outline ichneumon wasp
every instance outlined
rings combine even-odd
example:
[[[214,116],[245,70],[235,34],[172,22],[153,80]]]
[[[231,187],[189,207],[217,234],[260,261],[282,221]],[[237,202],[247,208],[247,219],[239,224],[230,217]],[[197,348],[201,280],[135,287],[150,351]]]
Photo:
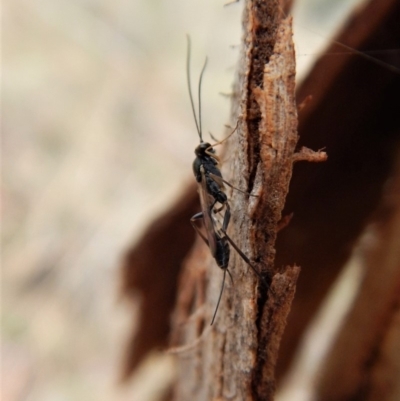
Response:
[[[207,57],[200,74],[198,89],[198,119],[197,117],[192,94],[190,74],[190,53],[191,47],[189,35],[186,40],[188,44],[187,51],[187,82],[192,110],[200,142],[195,151],[196,156],[192,166],[195,178],[199,185],[198,189],[202,211],[194,215],[191,219],[191,224],[210,249],[211,253],[217,264],[224,272],[221,288],[215,311],[211,322],[211,326],[214,322],[221,299],[225,283],[226,273],[228,273],[233,283],[231,274],[228,268],[230,255],[230,244],[239,255],[250,267],[259,278],[263,281],[265,280],[253,265],[249,259],[239,248],[227,233],[231,215],[230,207],[224,185],[225,184],[238,191],[247,194],[247,192],[242,191],[223,179],[219,166],[220,158],[216,155],[214,147],[222,143],[226,140],[236,131],[238,124],[232,132],[224,139],[214,144],[204,142],[202,134],[201,117],[201,85],[203,76],[207,62]],[[206,232],[205,236],[196,223],[197,220],[202,220]],[[224,210],[224,211],[221,225],[216,216]]]

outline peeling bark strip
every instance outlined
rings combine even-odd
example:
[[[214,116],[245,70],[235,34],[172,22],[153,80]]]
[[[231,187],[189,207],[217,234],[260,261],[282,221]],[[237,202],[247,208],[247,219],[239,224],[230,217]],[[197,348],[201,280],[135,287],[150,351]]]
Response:
[[[193,251],[181,279],[179,300],[174,317],[174,344],[178,362],[178,376],[174,400],[272,400],[275,388],[274,372],[281,338],[294,294],[299,267],[275,268],[274,263],[276,237],[291,177],[297,139],[297,113],[295,101],[295,59],[290,18],[282,19],[282,8],[277,1],[247,1],[244,16],[244,42],[232,110],[233,125],[239,120],[237,133],[227,141],[226,152],[228,163],[223,166],[223,176],[237,188],[250,190],[256,197],[249,197],[235,190],[229,194],[232,213],[229,234],[243,252],[248,256],[271,284],[269,291],[236,253],[232,248],[229,268],[233,277],[234,286],[227,280],[216,322],[209,331],[203,332],[209,324],[219,295],[222,273],[200,239]],[[304,154],[296,158],[304,160]]]
[[[297,111],[295,103],[295,59],[291,29],[291,19],[282,20],[276,31],[276,41],[273,52],[264,68],[262,87],[252,87],[252,95],[258,105],[261,115],[258,125],[258,153],[254,151],[253,158],[257,176],[262,172],[260,202],[251,214],[254,223],[249,229],[254,240],[256,259],[262,261],[268,273],[274,274],[271,287],[274,294],[267,300],[265,294],[259,294],[257,327],[258,333],[258,350],[252,378],[252,388],[255,399],[266,400],[272,399],[275,389],[275,377],[274,373],[280,341],[293,298],[299,270],[297,267],[291,268],[281,275],[277,273],[278,269],[274,266],[276,236],[278,224],[282,217],[281,213],[284,205],[292,173],[294,153],[297,140]]]
[[[258,132],[261,119],[261,112],[259,103],[257,101],[254,89],[263,87],[264,73],[264,68],[273,53],[274,47],[276,40],[276,32],[280,21],[279,2],[275,0],[269,1],[247,1],[246,13],[244,17],[244,25],[245,31],[244,46],[249,63],[244,63],[248,69],[246,69],[247,90],[246,113],[246,121],[250,135],[248,138],[248,149],[249,169],[250,173],[248,187],[250,191],[252,189],[256,173],[257,159],[260,146]],[[243,86],[242,90],[246,90]]]
[[[296,284],[300,270],[299,266],[287,267],[283,274],[278,273],[274,275],[271,285],[273,296],[270,296],[263,308],[260,320],[261,323],[259,341],[257,364],[254,370],[252,385],[255,399],[264,400],[272,400],[275,392],[275,369],[280,343],[286,324],[286,319],[290,311],[291,305],[295,294]]]

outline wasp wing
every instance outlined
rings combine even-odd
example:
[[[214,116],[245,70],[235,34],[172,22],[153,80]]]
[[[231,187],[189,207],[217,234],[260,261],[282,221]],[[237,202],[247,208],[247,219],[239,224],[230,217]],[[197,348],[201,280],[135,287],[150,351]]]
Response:
[[[201,171],[201,181],[199,187],[199,193],[201,206],[203,215],[203,219],[207,237],[211,253],[215,258],[217,247],[217,239],[212,212],[211,208],[213,207],[214,199],[207,191],[206,177],[202,168]]]

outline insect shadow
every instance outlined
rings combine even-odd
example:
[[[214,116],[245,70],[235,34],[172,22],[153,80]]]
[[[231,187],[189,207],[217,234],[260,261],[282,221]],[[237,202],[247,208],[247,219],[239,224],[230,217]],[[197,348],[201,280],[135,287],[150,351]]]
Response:
[[[253,196],[235,187],[223,179],[219,166],[220,160],[215,151],[214,147],[226,141],[238,128],[239,120],[234,130],[225,138],[221,141],[211,144],[203,140],[201,120],[201,85],[203,76],[207,63],[207,57],[200,74],[198,88],[198,117],[197,117],[192,94],[190,72],[191,44],[189,35],[187,38],[187,81],[191,105],[200,143],[195,149],[195,159],[193,162],[193,172],[198,184],[198,189],[202,211],[194,215],[191,219],[191,224],[210,249],[210,251],[217,264],[224,272],[221,288],[215,311],[211,322],[211,326],[214,322],[223,293],[226,275],[228,273],[233,284],[232,276],[228,268],[230,255],[230,244],[239,255],[261,280],[265,282],[262,276],[247,257],[229,236],[227,232],[231,216],[231,210],[225,190],[224,184],[242,193]],[[205,230],[206,236],[196,224],[197,220],[202,220]],[[224,211],[222,221],[221,225],[216,217]]]

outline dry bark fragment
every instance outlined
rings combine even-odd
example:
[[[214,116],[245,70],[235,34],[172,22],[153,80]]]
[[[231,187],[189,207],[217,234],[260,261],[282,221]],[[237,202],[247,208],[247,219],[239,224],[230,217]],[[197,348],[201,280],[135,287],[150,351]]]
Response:
[[[396,104],[400,92],[398,77],[389,72],[386,77],[377,80],[375,70],[365,75],[364,70],[365,61],[361,59],[355,68],[348,61],[341,66],[350,67],[345,79],[334,69],[334,79],[330,80],[328,67],[318,65],[314,74],[299,93],[299,101],[311,94],[321,93],[321,97],[311,104],[316,108],[306,107],[301,116],[302,122],[300,128],[303,144],[317,149],[328,146],[331,161],[346,159],[351,150],[353,163],[352,174],[348,177],[348,169],[336,165],[319,175],[314,174],[322,168],[313,166],[311,170],[302,163],[289,197],[288,214],[295,209],[294,219],[282,233],[278,242],[278,266],[296,261],[305,267],[300,282],[300,294],[297,298],[295,313],[291,314],[292,324],[286,334],[287,342],[283,344],[283,356],[290,355],[305,325],[313,313],[349,252],[351,243],[357,236],[363,226],[365,220],[379,199],[380,189],[390,169],[391,151],[395,142],[393,133],[398,125],[398,119],[390,114],[390,107]],[[398,42],[398,3],[394,0],[376,1],[373,9],[358,15],[356,24],[347,26],[345,35],[353,37],[352,30],[368,28],[365,36],[355,36],[359,42],[349,42],[353,48],[366,41],[372,49],[397,47],[392,44]],[[203,322],[197,326],[197,333],[201,333],[201,325],[207,326],[216,301],[204,300],[192,296],[203,293],[204,298],[208,276],[192,279],[192,285],[200,287],[196,290],[186,287],[186,312],[181,316],[188,316],[197,307],[192,307],[190,299],[206,306],[198,309],[198,315],[204,314]],[[151,348],[164,342],[168,331],[162,328],[158,341],[152,344],[146,340],[147,329],[156,332],[159,327],[168,327],[168,310],[163,310],[165,316],[160,319],[162,326],[154,325],[158,318],[151,322],[144,320],[139,332],[145,345],[139,359]],[[252,164],[252,173],[247,173],[246,167],[234,176],[237,180],[258,192],[263,177],[257,168],[257,159],[249,163],[244,157],[244,166]],[[153,278],[164,262],[163,258],[157,260],[153,259],[147,265],[141,262],[139,270],[154,272],[146,284],[137,284],[128,278],[127,293],[135,292],[136,285],[152,286]],[[375,95],[355,97],[350,93],[354,86],[362,87],[372,87]],[[165,293],[160,293],[160,299],[171,299],[171,295],[163,298],[163,294],[171,293],[171,285],[175,288],[175,282],[168,280],[154,289]],[[242,72],[240,78],[249,89],[249,99],[252,94],[251,88],[260,86],[260,80],[254,79],[255,85],[248,85],[249,65],[244,65],[248,70]],[[219,288],[221,273],[213,264],[214,274],[215,294]],[[340,117],[338,104],[343,103],[346,98],[346,117]],[[354,137],[353,141],[357,146],[338,146],[345,139]],[[160,241],[170,244],[164,251],[173,250],[175,244],[170,243],[169,236],[165,235]],[[314,77],[319,74],[321,79],[332,82],[326,89]],[[258,254],[244,243],[244,252],[250,256]],[[253,15],[252,32],[257,33],[258,17]],[[166,233],[175,232],[175,223],[170,219]],[[137,346],[129,355],[137,364]],[[199,208],[192,204],[193,212],[185,212],[187,220]],[[249,154],[255,153],[259,141],[255,140]],[[206,250],[195,258],[202,260],[209,255]],[[366,202],[361,206],[352,206],[358,198]],[[234,293],[241,284],[235,278],[235,288],[227,290]],[[290,360],[282,358],[281,372]],[[240,272],[249,269],[244,265],[234,267]],[[363,160],[377,169],[367,168],[362,164]],[[255,42],[247,48],[250,53],[252,47],[261,47]],[[253,124],[257,128],[260,117],[259,113]],[[378,131],[373,119],[381,121]],[[237,89],[234,97],[237,101],[241,94]],[[366,141],[373,136],[374,129],[378,136],[373,140]],[[175,268],[170,273],[172,278],[179,270]],[[331,58],[324,61],[328,66],[333,63]],[[329,230],[329,245],[324,241]],[[243,103],[236,101],[236,110]],[[229,330],[236,330],[237,326],[229,326]],[[304,185],[311,176],[311,184]],[[156,305],[148,309],[154,313]],[[179,344],[185,344],[185,339],[181,338]],[[242,206],[235,218],[239,219]],[[246,279],[252,279],[250,270]],[[264,64],[269,57],[264,54]],[[378,42],[369,38],[379,37]],[[256,101],[250,103],[258,108]],[[234,199],[241,195],[233,193]],[[247,42],[253,41],[250,34]],[[299,154],[293,154],[294,161]],[[255,199],[250,199],[250,207]],[[251,137],[248,131],[245,137]],[[252,125],[248,124],[249,131]]]
[[[255,264],[271,285],[269,292],[251,270],[232,250],[230,268],[233,277],[234,287],[227,283],[215,324],[198,345],[185,353],[178,355],[178,375],[175,400],[201,400],[220,399],[243,400],[271,400],[275,389],[274,369],[276,362],[280,340],[293,297],[299,269],[295,267],[277,269],[274,265],[274,246],[291,175],[297,137],[297,115],[294,91],[295,64],[290,19],[282,20],[281,6],[277,2],[247,1],[244,20],[245,32],[243,54],[234,96],[233,121],[239,120],[238,132],[228,142],[226,150],[232,165],[224,165],[223,176],[236,187],[249,190],[258,197],[248,197],[233,190],[231,197],[232,216],[229,234],[239,247]],[[195,343],[200,334],[199,330],[209,324],[219,293],[222,275],[210,255],[199,267],[199,251],[194,250],[192,258],[188,261],[181,283],[182,294],[188,289],[183,288],[194,279],[189,276],[196,276],[203,283],[198,286],[205,295],[201,313],[195,313],[199,299],[204,299],[202,294],[185,295],[186,302],[179,301],[174,322],[175,332],[174,339],[182,345]],[[204,250],[205,246],[199,241],[197,245]]]

